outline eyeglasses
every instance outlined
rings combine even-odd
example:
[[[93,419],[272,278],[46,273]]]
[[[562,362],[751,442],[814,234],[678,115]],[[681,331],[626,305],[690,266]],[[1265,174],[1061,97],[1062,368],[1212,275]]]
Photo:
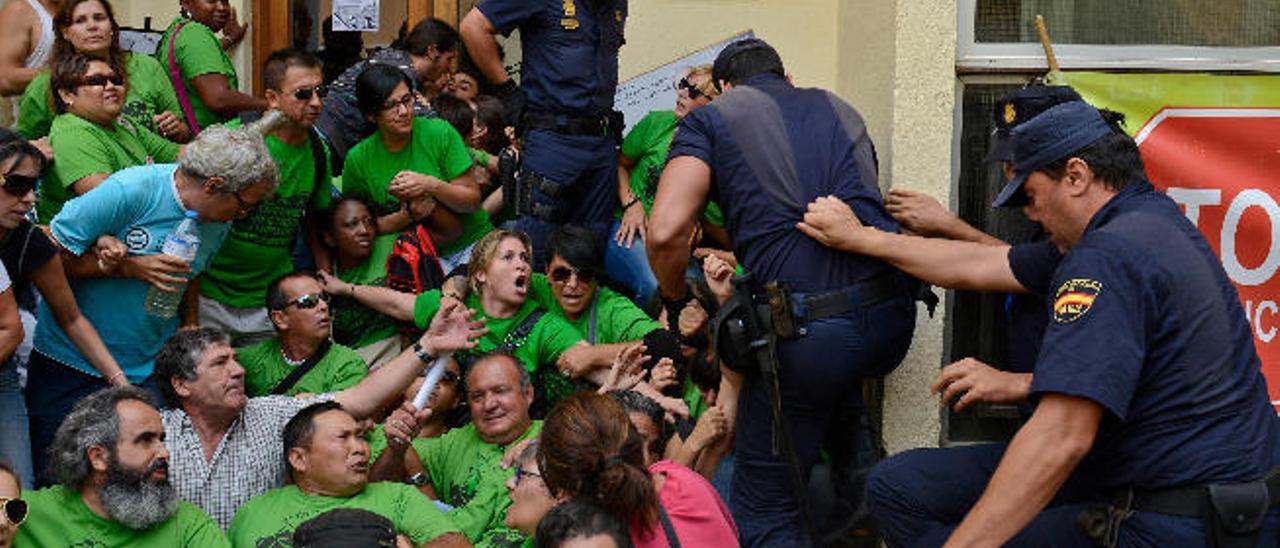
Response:
[[[521,482],[523,477],[536,477],[541,478],[542,474],[535,472],[530,471],[519,465],[515,466],[515,480],[517,484]]]
[[[95,74],[81,78],[79,82],[79,86],[87,86],[104,87],[108,83],[118,87],[123,86],[125,82],[123,75],[113,73],[108,75],[104,74]]]
[[[40,178],[17,174],[0,175],[0,186],[4,191],[13,196],[22,197],[35,189]]]
[[[257,205],[248,202],[242,197],[239,191],[234,192],[226,192],[226,194],[233,196],[237,203],[236,218],[243,218]]]
[[[0,504],[3,508],[3,513],[7,521],[14,526],[19,525],[24,521],[27,516],[28,510],[27,502],[19,498],[14,498],[0,497]]]
[[[316,293],[305,294],[287,302],[279,308],[281,310],[286,309],[290,306],[296,306],[300,309],[310,309],[315,307],[322,301],[326,303],[330,302],[331,298],[330,294],[324,291]]]
[[[589,271],[560,266],[551,270],[548,276],[551,281],[558,284],[567,284],[571,277],[576,276],[579,283],[586,284],[591,283],[595,278],[595,274]]]
[[[404,107],[412,111],[414,105],[415,99],[412,93],[403,96],[397,100],[387,100],[382,106],[383,111],[389,111]]]
[[[674,87],[677,91],[682,90],[686,90],[690,99],[697,99],[705,95],[698,87],[693,84],[686,78],[682,78],[676,83]]]
[[[291,94],[296,100],[303,101],[310,101],[314,95],[323,99],[328,93],[328,87],[322,84],[311,87],[304,87],[296,90]]]
[[[441,381],[447,383],[451,384],[455,384],[459,381],[460,377],[457,373],[447,371],[442,374]]]

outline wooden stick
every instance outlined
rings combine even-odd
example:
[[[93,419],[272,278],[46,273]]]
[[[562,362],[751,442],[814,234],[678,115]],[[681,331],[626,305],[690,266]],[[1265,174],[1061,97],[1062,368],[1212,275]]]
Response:
[[[1044,49],[1050,72],[1056,72],[1060,69],[1052,46],[1044,19],[1042,15],[1037,14],[1035,18],[1035,24],[1041,45]]]

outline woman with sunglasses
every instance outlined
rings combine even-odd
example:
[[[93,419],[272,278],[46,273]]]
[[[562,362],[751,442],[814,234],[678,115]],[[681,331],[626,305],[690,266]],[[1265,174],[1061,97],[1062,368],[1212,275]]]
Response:
[[[10,548],[17,533],[18,528],[25,519],[27,512],[27,503],[21,499],[21,490],[20,479],[15,471],[4,460],[0,458],[0,548]]]
[[[676,83],[677,100],[674,110],[653,111],[640,120],[624,138],[619,155],[619,176],[618,189],[620,208],[613,226],[613,238],[608,242],[605,258],[606,269],[610,275],[632,291],[635,302],[644,307],[651,306],[657,294],[658,283],[650,268],[645,249],[647,219],[654,200],[658,181],[665,165],[668,149],[679,121],[690,112],[710,103],[719,93],[711,81],[711,66],[703,65],[693,69]],[[705,213],[713,225],[724,225],[718,206],[710,204]]]
[[[186,123],[195,135],[211,124],[225,122],[244,111],[261,112],[268,108],[266,100],[239,92],[237,72],[227,52],[243,38],[246,28],[238,22],[228,0],[180,0],[180,13],[165,30],[155,56],[170,76],[170,82],[176,93]],[[215,33],[222,31],[223,37],[219,38]]]
[[[181,149],[179,145],[164,139],[148,129],[133,124],[121,117],[125,103],[126,81],[123,73],[106,61],[83,54],[75,54],[60,60],[53,68],[51,78],[56,109],[59,114],[52,123],[49,140],[56,159],[48,177],[42,185],[37,210],[39,221],[47,224],[61,209],[65,202],[94,188],[114,172],[128,167],[150,163],[169,163],[175,161]]]
[[[336,200],[331,208],[318,214],[318,232],[333,261],[333,272],[341,281],[358,285],[384,286],[386,279],[386,258],[391,254],[394,238],[377,238],[377,229],[372,206],[362,197],[345,196]],[[348,297],[335,296],[331,304],[333,341],[355,349],[371,367],[379,367],[401,352],[400,336],[396,324],[392,319]]]
[[[98,372],[113,385],[128,384],[124,372],[109,352],[95,329],[81,312],[66,278],[56,244],[26,217],[35,201],[35,187],[47,164],[44,155],[29,142],[10,130],[0,128],[0,209],[0,261],[10,275],[19,304],[27,310],[35,310],[34,286],[48,304],[57,323]],[[13,464],[29,487],[34,478],[27,408],[18,381],[18,356],[6,358],[0,366],[0,441],[0,459],[6,459]]]
[[[544,416],[550,405],[575,389],[573,379],[584,378],[598,385],[605,381],[614,358],[625,345],[589,345],[577,330],[560,314],[549,312],[535,300],[528,298],[532,272],[529,241],[523,233],[499,229],[486,235],[477,243],[468,268],[468,294],[460,299],[486,321],[488,333],[480,339],[475,349],[457,357],[464,363],[477,356],[501,347],[516,356],[529,371],[535,388],[535,399],[531,413],[535,418]],[[413,321],[422,329],[447,297],[439,288],[416,295],[402,293],[383,287],[353,285],[320,273],[325,288],[335,295],[348,296],[399,321]],[[460,298],[449,289],[448,299]]]
[[[129,83],[124,102],[123,117],[135,126],[144,127],[172,141],[184,143],[190,139],[190,131],[180,118],[181,110],[172,86],[159,62],[149,56],[123,50],[120,45],[119,30],[111,4],[106,0],[70,0],[64,2],[54,18],[56,34],[50,66],[54,66],[67,57],[79,53],[107,61],[111,66],[119,68]],[[55,115],[54,99],[50,89],[50,74],[46,71],[40,73],[25,90],[21,99],[16,131],[29,139],[36,139],[48,135]]]
[[[367,197],[376,208],[378,233],[393,240],[396,234],[417,222],[426,222],[438,251],[445,273],[466,262],[475,243],[492,229],[488,215],[481,207],[480,192],[472,174],[472,161],[461,135],[445,121],[414,116],[415,97],[409,77],[402,70],[386,65],[373,65],[356,79],[356,96],[362,113],[378,126],[376,132],[353,147],[345,159],[343,174],[344,193]]]
[[[707,480],[689,468],[667,461],[658,461],[647,467],[644,462],[643,440],[621,405],[608,396],[591,393],[578,393],[565,398],[552,411],[545,421],[540,439],[539,461],[541,477],[552,497],[586,500],[600,505],[629,527],[634,545],[639,548],[661,548],[669,546],[738,546],[737,529],[728,509]],[[670,541],[678,536],[679,544]]]

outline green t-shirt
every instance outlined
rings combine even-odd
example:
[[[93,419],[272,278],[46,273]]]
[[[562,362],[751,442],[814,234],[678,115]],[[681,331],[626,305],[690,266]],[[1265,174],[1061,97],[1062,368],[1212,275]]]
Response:
[[[631,342],[640,340],[650,332],[664,328],[660,323],[650,317],[630,300],[605,287],[597,286],[595,300],[593,304],[595,323],[592,330],[592,308],[587,308],[576,321],[569,321],[590,344],[609,344]],[[563,314],[563,311],[555,297],[550,284],[545,275],[535,273],[531,280],[529,296],[545,308]]]
[[[132,548],[217,548],[230,546],[221,529],[207,514],[186,501],[178,501],[177,511],[167,521],[144,531],[132,530],[117,522],[99,516],[84,503],[79,493],[59,485],[23,494],[29,506],[28,519],[18,528],[14,546],[21,547],[59,546],[93,548],[119,547]]]
[[[238,89],[238,80],[234,64],[222,47],[218,38],[213,31],[203,24],[183,17],[178,17],[166,28],[155,54],[166,73],[169,69],[169,49],[174,30],[180,23],[185,22],[174,43],[174,57],[200,130],[226,120],[206,106],[190,84],[192,79],[206,74],[217,73],[225,75],[228,82],[228,89],[234,90]]]
[[[79,179],[97,173],[111,174],[122,169],[148,163],[172,163],[177,157],[180,145],[164,139],[147,129],[132,125],[127,119],[120,119],[111,127],[104,127],[70,113],[65,113],[55,117],[50,130],[49,141],[56,158],[47,177],[42,183],[40,196],[36,206],[39,224],[47,224],[60,211],[67,200],[76,197],[71,187]]]
[[[137,127],[143,127],[154,132],[158,130],[153,121],[153,116],[169,111],[181,119],[182,112],[167,74],[159,63],[151,57],[126,51],[125,58],[128,86],[122,116]],[[20,100],[19,115],[15,131],[29,139],[37,139],[48,135],[55,115],[50,88],[50,73],[42,70],[26,88]]]
[[[474,543],[486,538],[511,538],[510,546],[522,541],[525,536],[504,526],[505,513],[511,502],[504,483],[514,474],[514,469],[502,469],[500,461],[510,445],[502,446],[484,442],[477,433],[473,423],[451,431],[438,438],[428,439],[420,447],[414,445],[439,499],[455,508],[447,514],[458,528]],[[542,421],[533,421],[528,430],[513,443],[536,437],[541,433]]]
[[[266,146],[279,169],[280,183],[274,195],[258,205],[245,217],[234,221],[225,241],[203,274],[200,289],[204,296],[229,306],[239,308],[264,307],[267,288],[271,281],[294,270],[292,253],[295,236],[308,210],[319,211],[329,207],[333,190],[328,174],[328,152],[326,147],[325,172],[318,188],[315,176],[315,161],[309,140],[295,147],[272,135],[265,139]],[[228,126],[239,126],[239,120],[234,120]]]
[[[630,172],[630,187],[635,196],[639,198],[647,216],[652,208],[658,183],[666,164],[669,147],[679,121],[673,111],[664,110],[651,112],[640,120],[625,137],[621,147],[622,154],[636,161],[634,168]],[[709,222],[717,226],[724,226],[723,214],[717,203],[709,201],[704,209],[703,216]],[[622,212],[619,206],[616,216],[621,219]]]
[[[397,326],[391,318],[373,309],[367,307],[352,298],[343,296],[334,296],[330,304],[333,337],[336,342],[355,348],[359,348],[397,334]],[[385,286],[386,262],[394,244],[395,238],[373,238],[370,256],[362,263],[351,269],[338,271],[337,275],[340,280],[357,285]]]
[[[472,167],[472,160],[461,137],[455,129],[443,120],[419,117],[414,122],[410,143],[398,152],[389,152],[383,144],[380,133],[376,132],[353,147],[346,156],[343,172],[344,194],[365,196],[373,203],[379,216],[389,214],[400,208],[400,201],[388,193],[390,181],[399,172],[407,170],[435,177],[447,182],[462,175]],[[473,212],[459,215],[463,228],[463,235],[439,248],[439,255],[446,256],[462,250],[493,230],[488,215],[482,207]]]
[[[298,380],[285,395],[296,395],[300,393],[321,394],[339,391],[358,384],[368,373],[368,367],[361,356],[353,350],[339,344],[332,344],[326,355],[308,372]],[[278,337],[236,350],[238,360],[245,370],[245,387],[248,397],[265,396],[291,372],[294,367],[284,361]]]
[[[239,508],[228,529],[228,537],[235,548],[254,548],[260,546],[292,546],[292,533],[299,525],[322,513],[335,508],[353,508],[367,510],[389,519],[398,533],[406,535],[418,546],[446,534],[460,531],[422,494],[412,486],[398,483],[382,482],[369,484],[358,495],[346,498],[304,494],[296,485],[289,485],[268,491],[252,498]]]
[[[535,406],[541,411],[549,410],[553,404],[574,390],[573,382],[554,366],[561,353],[583,340],[581,334],[558,312],[548,311],[539,318],[526,338],[521,341],[510,341],[515,348],[513,353],[526,367],[531,374],[537,395]],[[471,294],[466,297],[466,307],[476,311],[476,318],[485,318],[488,333],[477,341],[477,347],[462,354],[462,360],[488,352],[505,343],[527,317],[541,306],[531,298],[510,318],[494,318],[485,313],[480,305],[478,296]],[[440,290],[436,289],[419,294],[414,306],[414,322],[420,328],[425,329],[439,308],[441,295]]]

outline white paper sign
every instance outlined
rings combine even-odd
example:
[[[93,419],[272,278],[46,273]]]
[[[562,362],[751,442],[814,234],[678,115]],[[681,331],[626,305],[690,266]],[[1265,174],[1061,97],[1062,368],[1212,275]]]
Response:
[[[754,31],[747,30],[732,37],[682,57],[625,81],[619,85],[615,95],[615,108],[624,113],[626,128],[630,128],[651,111],[674,109],[677,96],[674,85],[683,72],[698,65],[711,64],[722,49],[732,42],[748,38],[754,38]]]
[[[333,31],[348,31],[377,32],[379,28],[379,19],[380,5],[379,0],[333,0]]]

